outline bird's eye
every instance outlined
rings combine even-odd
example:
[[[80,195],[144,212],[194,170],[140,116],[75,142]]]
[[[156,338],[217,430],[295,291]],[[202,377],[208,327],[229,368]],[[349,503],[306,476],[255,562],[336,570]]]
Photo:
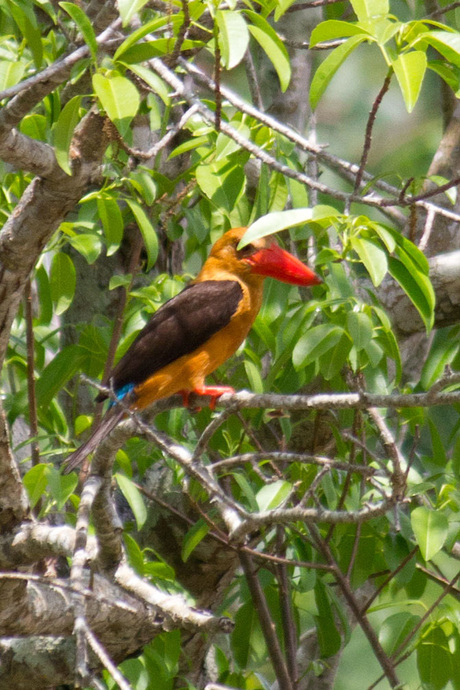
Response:
[[[256,247],[252,244],[250,244],[243,247],[240,251],[239,249],[238,254],[239,258],[243,258],[247,257],[251,255],[256,251]]]

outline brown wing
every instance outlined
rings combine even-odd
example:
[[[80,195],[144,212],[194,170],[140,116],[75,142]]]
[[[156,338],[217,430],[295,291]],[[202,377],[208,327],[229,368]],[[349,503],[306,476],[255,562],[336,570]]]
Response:
[[[149,322],[141,331],[128,350],[115,367],[110,377],[114,391],[122,393],[148,379],[156,372],[182,356],[191,353],[207,341],[210,337],[228,324],[237,310],[243,295],[242,288],[237,281],[229,280],[215,281],[211,280],[193,284],[187,287],[183,291],[163,305],[153,316]],[[106,396],[99,394],[96,400],[102,400]]]

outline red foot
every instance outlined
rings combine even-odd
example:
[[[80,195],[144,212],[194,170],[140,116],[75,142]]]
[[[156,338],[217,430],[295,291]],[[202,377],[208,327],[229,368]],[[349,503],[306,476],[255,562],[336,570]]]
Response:
[[[209,405],[211,411],[215,409],[217,399],[225,393],[233,394],[235,392],[233,388],[229,386],[207,386],[205,385],[201,387],[197,387],[192,391],[188,391],[184,390],[180,392],[182,396],[184,406],[189,407],[189,398],[191,392],[201,396],[211,396],[211,401]]]

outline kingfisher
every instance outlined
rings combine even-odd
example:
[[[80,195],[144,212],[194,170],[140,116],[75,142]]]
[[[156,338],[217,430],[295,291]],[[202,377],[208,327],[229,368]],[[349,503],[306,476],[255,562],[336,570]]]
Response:
[[[90,454],[125,415],[126,405],[133,411],[142,410],[157,400],[179,393],[188,407],[190,393],[211,397],[210,406],[213,410],[217,399],[225,393],[234,393],[234,389],[228,386],[207,385],[204,379],[235,353],[248,334],[262,305],[264,280],[268,277],[297,286],[314,286],[323,282],[314,272],[293,255],[284,250],[272,239],[259,238],[239,250],[238,246],[247,228],[241,227],[229,230],[215,242],[207,259],[197,277],[177,295],[161,306],[141,331],[113,370],[105,384],[124,405],[118,405],[112,401],[111,406],[90,438],[71,455],[65,464],[64,473],[72,471]],[[101,401],[109,397],[107,393],[99,393],[95,401]]]

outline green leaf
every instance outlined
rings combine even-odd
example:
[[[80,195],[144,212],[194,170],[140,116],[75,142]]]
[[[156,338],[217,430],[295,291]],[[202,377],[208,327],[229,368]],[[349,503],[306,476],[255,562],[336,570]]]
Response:
[[[245,475],[238,472],[232,472],[231,474],[234,479],[238,485],[242,493],[247,501],[251,511],[255,512],[259,510],[253,488]]]
[[[420,506],[411,512],[411,525],[424,560],[429,561],[440,551],[444,544],[448,533],[448,520],[444,513],[428,508],[424,506]]]
[[[386,654],[391,657],[398,649],[403,642],[419,621],[420,617],[412,614],[406,611],[401,611],[385,619],[382,624],[379,633],[379,640]]]
[[[418,50],[400,54],[396,60],[392,62],[392,66],[399,84],[405,103],[407,111],[411,113],[418,99],[426,70],[427,66],[427,59],[424,51]]]
[[[162,16],[152,20],[144,24],[134,31],[130,33],[120,46],[116,49],[113,60],[118,61],[123,54],[135,44],[147,35],[154,32],[171,22],[173,29],[177,17],[178,21],[179,19],[178,15],[174,16],[169,15],[167,16]],[[147,71],[152,71],[147,68],[143,68]],[[132,0],[127,1],[132,2]],[[120,2],[118,6],[120,7]]]
[[[341,646],[341,636],[334,622],[334,614],[331,606],[326,588],[322,581],[318,579],[314,588],[316,607],[317,605],[318,615],[314,616],[317,628],[319,647],[320,645],[321,656],[326,658],[332,656],[338,652]]]
[[[72,245],[72,247],[82,255],[90,265],[96,261],[102,250],[102,243],[100,238],[95,234],[85,233],[81,233],[72,237],[68,238],[68,242]]]
[[[257,634],[260,630],[258,622],[258,615],[252,601],[250,601],[238,606],[235,616],[235,628],[231,636],[231,646],[234,658],[240,668],[245,669],[250,661],[253,650],[252,643]]]
[[[312,109],[316,108],[328,85],[339,68],[347,58],[361,43],[370,37],[366,34],[362,33],[351,37],[342,44],[333,50],[317,69],[312,80],[310,88],[310,102]]]
[[[5,60],[0,60],[0,92],[20,82],[24,74],[26,67],[24,63],[17,61],[16,62]]]
[[[70,99],[59,114],[59,117],[53,129],[53,140],[56,158],[59,165],[69,176],[72,173],[69,159],[69,151],[75,128],[79,120],[79,111],[82,97],[78,95]]]
[[[289,8],[297,0],[277,0],[275,12],[274,17],[276,23],[285,13]]]
[[[453,91],[455,94],[460,89],[460,80],[458,70],[455,66],[442,60],[430,60],[426,66],[440,76]]]
[[[433,47],[451,63],[459,68],[460,64],[460,33],[457,32],[453,33],[445,31],[432,31],[418,35],[413,44],[414,45],[421,43],[423,49],[423,44],[427,43]]]
[[[147,4],[148,0],[118,0],[118,8],[124,27],[128,24],[133,16],[146,4]]]
[[[353,235],[350,239],[351,245],[366,268],[373,283],[377,287],[382,281],[388,270],[388,261],[386,253],[379,244],[375,241]]]
[[[347,333],[343,332],[339,340],[326,352],[319,357],[319,371],[326,380],[330,380],[336,376],[340,372],[346,361],[349,353],[352,347],[352,343]]]
[[[142,235],[147,254],[147,270],[150,270],[157,260],[159,247],[158,246],[158,240],[156,232],[150,220],[143,209],[138,202],[132,199],[126,199],[127,203],[132,211]]]
[[[107,250],[107,256],[112,255],[119,247],[123,237],[124,224],[122,215],[116,200],[111,197],[103,196],[97,199],[98,213],[102,223],[106,240]]]
[[[35,65],[39,70],[43,60],[43,54],[42,37],[41,32],[34,14],[34,8],[32,3],[26,4],[25,2],[20,8],[19,3],[9,2],[8,7],[9,11],[24,37],[32,53]]]
[[[50,469],[50,465],[43,463],[34,466],[24,474],[22,481],[29,497],[30,507],[33,509],[44,494],[46,490],[48,481],[48,476]]]
[[[191,554],[198,545],[206,536],[210,532],[210,527],[204,519],[200,518],[186,534],[183,541],[181,555],[183,561],[186,562]]]
[[[77,345],[71,345],[62,349],[51,361],[45,368],[37,382],[37,402],[40,407],[47,408],[52,400],[66,383],[76,374],[86,357],[86,353]]]
[[[289,482],[283,480],[279,480],[264,486],[256,493],[256,500],[260,511],[272,510],[273,509],[279,507],[292,491],[293,487]]]
[[[68,475],[64,475],[55,467],[50,467],[47,476],[47,481],[51,496],[56,502],[56,508],[61,511],[71,495],[77,486],[79,481],[77,473],[73,472]]]
[[[304,335],[299,339],[294,348],[292,358],[295,369],[298,369],[305,367],[336,345],[342,337],[344,331],[341,327],[330,324],[323,324],[312,328]]]
[[[388,15],[389,11],[389,4],[388,0],[351,0],[352,7],[360,22],[361,21],[366,22],[373,19]]]
[[[107,115],[117,128],[122,136],[126,134],[130,123],[137,112],[140,104],[140,98],[137,90],[132,81],[118,74],[108,76],[98,73],[93,75],[93,88]]]
[[[372,339],[373,328],[371,319],[364,312],[358,312],[352,311],[347,314],[347,328],[353,342],[353,344],[357,351],[364,349]]]
[[[129,563],[139,575],[144,575],[144,555],[137,542],[130,534],[125,531],[123,537],[128,558]]]
[[[59,315],[65,312],[72,302],[75,293],[76,281],[76,271],[72,260],[69,255],[62,252],[57,252],[53,257],[50,270],[50,288],[51,298],[55,307],[55,313]]]
[[[405,264],[407,268],[411,269],[413,263],[417,271],[422,272],[425,276],[429,275],[430,266],[428,260],[421,250],[412,242],[399,233],[394,231],[398,247],[395,250],[397,256]]]
[[[432,328],[434,321],[434,310],[435,298],[433,289],[431,283],[428,278],[413,265],[409,268],[404,262],[389,256],[388,265],[389,271],[392,276],[400,285],[411,300],[418,311],[428,332]]]
[[[458,669],[452,669],[452,653],[449,647],[449,642],[444,632],[440,626],[431,629],[423,638],[417,649],[417,666],[420,676],[420,680],[424,688],[431,690],[442,690],[450,680],[458,679]]]
[[[147,511],[143,497],[139,490],[131,480],[124,475],[118,473],[114,476],[123,495],[127,501],[134,515],[138,531],[142,528],[147,518]]]
[[[289,55],[284,45],[275,31],[263,17],[251,11],[246,11],[245,13],[252,23],[248,27],[252,35],[266,53],[268,58],[272,63],[280,80],[281,90],[285,91],[289,85],[291,74],[291,69]]]
[[[261,217],[249,226],[238,246],[238,250],[249,244],[255,240],[278,232],[282,230],[311,222],[323,222],[326,224],[337,218],[339,214],[333,207],[320,205],[313,208],[303,208],[274,212]]]
[[[140,77],[161,99],[167,107],[170,103],[169,88],[165,82],[153,71],[141,65],[129,65],[129,69]]]
[[[93,59],[96,59],[98,47],[97,45],[95,33],[91,22],[87,15],[77,4],[69,2],[60,2],[59,4],[69,15],[75,22],[91,52]]]
[[[245,359],[244,364],[244,368],[250,384],[251,391],[255,393],[263,393],[264,389],[263,381],[259,367],[255,365],[252,361]]]
[[[241,149],[241,145],[231,138],[221,132],[218,135],[216,142],[215,154],[215,160],[218,161],[227,157],[233,153]],[[248,126],[241,122],[236,121],[231,123],[233,129],[246,139],[250,140],[250,130]],[[201,137],[196,138],[201,140]]]
[[[249,45],[249,33],[247,25],[241,13],[236,11],[218,10],[216,13],[216,20],[219,30],[219,43],[224,67],[229,70],[239,64],[243,58]]]
[[[217,161],[208,165],[199,165],[196,170],[196,179],[199,186],[209,199],[219,208],[223,208],[230,212],[234,209],[239,199],[243,193],[246,179],[241,165],[235,165],[228,162],[228,160]]]
[[[367,38],[369,36],[368,32],[364,31],[362,27],[348,22],[337,20],[327,20],[317,25],[312,31],[309,44],[310,48],[322,42],[329,41],[344,37],[348,37],[361,34],[367,34]]]

